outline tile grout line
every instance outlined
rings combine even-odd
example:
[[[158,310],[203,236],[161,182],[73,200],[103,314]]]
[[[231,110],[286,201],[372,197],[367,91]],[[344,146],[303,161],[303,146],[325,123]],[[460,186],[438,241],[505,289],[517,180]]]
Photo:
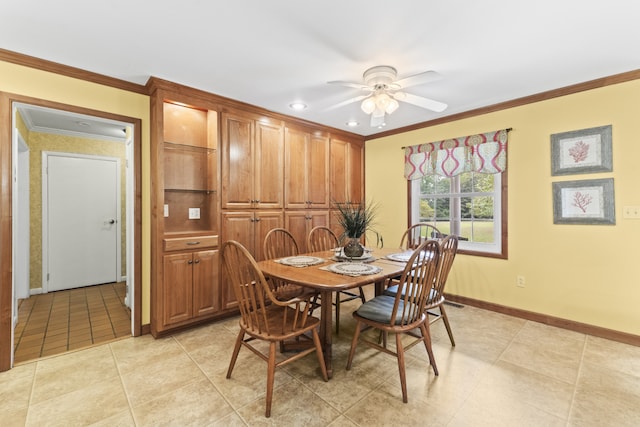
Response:
[[[191,355],[175,336],[170,336],[187,356],[197,367],[207,380],[219,394],[222,398],[229,406],[234,413],[240,418],[245,425],[248,425],[247,421],[239,414],[236,408],[231,402],[224,394],[216,385],[206,372],[205,372],[197,361],[193,359]],[[225,417],[229,415],[227,414]]]
[[[565,426],[566,424],[568,427],[570,421],[573,410],[579,382],[581,372],[583,368],[585,354],[588,341],[588,335],[584,335],[584,341],[580,361],[576,375],[576,379],[574,385],[568,412]]]

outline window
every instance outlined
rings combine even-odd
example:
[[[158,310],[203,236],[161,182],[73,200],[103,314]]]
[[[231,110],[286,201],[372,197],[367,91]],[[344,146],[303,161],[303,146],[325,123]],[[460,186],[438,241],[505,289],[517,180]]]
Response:
[[[494,174],[485,174],[474,172],[465,172],[452,177],[445,177],[437,175],[428,175],[409,181],[410,191],[409,199],[412,224],[423,222],[432,224],[445,234],[453,234],[459,236],[459,252],[469,254],[501,258],[507,258],[507,238],[506,197],[507,179],[506,172]]]

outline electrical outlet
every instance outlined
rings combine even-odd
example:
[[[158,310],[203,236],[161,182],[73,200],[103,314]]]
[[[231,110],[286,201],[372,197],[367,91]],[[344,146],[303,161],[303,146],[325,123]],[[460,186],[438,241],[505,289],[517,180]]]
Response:
[[[188,214],[188,218],[191,219],[200,219],[200,208],[189,208]]]
[[[523,276],[518,275],[516,278],[516,286],[519,287],[525,287],[525,277]]]
[[[164,204],[164,218],[169,217],[169,206],[168,204]]]
[[[640,206],[624,206],[623,209],[623,218],[632,219],[640,219]]]

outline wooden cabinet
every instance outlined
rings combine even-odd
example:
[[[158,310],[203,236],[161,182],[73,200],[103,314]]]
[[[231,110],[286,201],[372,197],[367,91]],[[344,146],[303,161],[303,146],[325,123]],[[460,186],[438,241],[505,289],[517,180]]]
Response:
[[[332,201],[339,202],[363,202],[364,194],[363,188],[364,184],[364,147],[362,142],[354,140],[352,141],[336,138],[331,138],[331,151],[330,194]]]
[[[308,232],[316,225],[333,225],[331,207],[332,201],[361,201],[363,197],[363,139],[355,135],[329,129],[296,119],[152,77],[147,85],[150,96],[151,141],[150,150],[151,228],[150,326],[152,334],[157,337],[191,325],[231,314],[237,307],[234,294],[219,265],[219,247],[225,240],[236,240],[245,246],[257,260],[263,259],[263,240],[269,230],[280,227],[289,228],[304,253]]]
[[[222,233],[223,241],[233,240],[237,241],[247,248],[257,261],[264,259],[262,246],[266,235],[272,228],[278,228],[283,226],[283,216],[282,211],[246,211],[226,212],[222,212]],[[235,308],[237,304],[233,290],[224,276],[220,279],[224,285],[222,287],[222,301],[223,309],[230,309]]]
[[[285,228],[292,234],[298,245],[299,251],[301,253],[308,252],[307,243],[307,237],[312,228],[318,226],[329,226],[329,210],[304,210],[302,211],[289,211],[285,212]]]
[[[218,151],[218,112],[211,106],[169,90],[152,85],[151,108],[152,133],[151,138],[152,204],[151,227],[151,332],[156,337],[176,329],[212,318],[220,311],[220,303],[218,241],[219,230]]]
[[[162,289],[163,295],[163,302],[162,323],[163,327],[169,327],[189,322],[195,319],[213,315],[218,309],[218,286],[212,286],[212,276],[217,278],[219,265],[219,250],[209,250],[205,251],[190,252],[167,255],[163,256],[163,266],[164,276]]]
[[[224,112],[222,116],[221,142],[222,192],[221,197],[223,209],[247,209],[251,208],[268,209],[283,208],[284,156],[284,124],[280,121],[262,118],[254,115],[235,112]]]
[[[330,199],[329,188],[329,164],[330,146],[328,134],[318,131],[311,131],[287,127],[285,133],[285,208],[290,209],[312,209],[329,208]]]

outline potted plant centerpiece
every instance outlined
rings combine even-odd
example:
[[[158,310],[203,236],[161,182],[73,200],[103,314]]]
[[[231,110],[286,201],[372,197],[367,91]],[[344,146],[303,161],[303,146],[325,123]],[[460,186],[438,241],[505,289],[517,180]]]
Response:
[[[363,202],[357,203],[348,201],[346,202],[333,202],[338,212],[337,217],[338,222],[344,230],[342,238],[346,239],[343,249],[344,256],[348,258],[361,257],[364,252],[364,248],[360,242],[361,237],[372,227],[376,209],[374,205]]]

